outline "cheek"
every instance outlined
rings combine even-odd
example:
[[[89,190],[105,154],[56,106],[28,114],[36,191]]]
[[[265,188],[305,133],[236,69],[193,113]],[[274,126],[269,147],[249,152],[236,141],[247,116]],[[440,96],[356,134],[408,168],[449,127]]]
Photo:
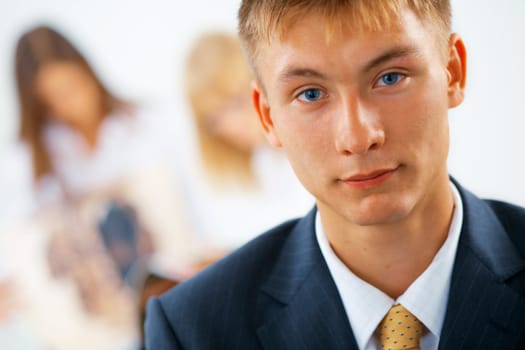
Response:
[[[100,108],[102,104],[102,94],[99,90],[95,83],[91,83],[80,87],[77,95],[78,99],[78,107],[83,109],[88,110],[92,113],[96,113]]]
[[[328,123],[321,117],[314,117],[302,115],[298,113],[287,113],[278,118],[274,121],[275,125],[275,130],[282,144],[284,151],[297,175],[303,184],[308,188],[313,182],[318,182],[323,178],[322,174],[323,170],[329,168],[326,163],[333,156],[329,154],[333,149],[333,137]]]
[[[274,120],[275,131],[281,142],[285,151],[298,153],[298,158],[301,158],[316,154],[321,151],[320,146],[326,138],[325,123],[321,123],[321,117],[313,116],[309,116],[296,111],[284,110],[278,112],[277,116]]]
[[[410,144],[412,140],[419,140],[429,142],[435,139],[436,133],[440,133],[448,123],[448,99],[446,91],[446,82],[445,77],[441,74],[434,73],[433,76],[427,78],[423,83],[413,87],[409,93],[396,103],[386,107],[383,111],[383,115],[388,115],[390,108],[393,118],[389,118],[389,127],[399,129],[398,133],[404,133],[406,138],[405,142]]]
[[[447,94],[436,95],[436,89],[422,89],[417,98],[410,99],[397,113],[399,120],[394,123],[390,123],[387,133],[393,138],[395,138],[397,146],[403,148],[406,155],[413,158],[415,162],[428,167],[447,162],[445,161],[448,154],[449,139]]]
[[[71,87],[68,89],[63,89],[64,92],[49,100],[50,112],[65,121],[68,121],[76,119],[84,115],[89,115],[93,114],[95,107],[100,105],[100,99],[99,94],[92,89],[77,85]]]
[[[72,108],[71,103],[70,97],[63,97],[61,98],[53,98],[46,100],[46,104],[48,107],[48,112],[51,116],[59,121],[68,122],[70,118]]]
[[[247,134],[243,131],[245,131],[242,125],[237,124],[229,120],[221,122],[218,126],[217,124],[216,128],[211,132],[229,144],[238,148],[244,148],[239,145],[244,145]]]
[[[436,92],[427,92],[427,102],[421,107],[420,112],[422,116],[418,130],[421,134],[423,139],[422,142],[428,143],[430,147],[433,148],[433,152],[439,153],[439,151],[448,148],[448,136],[449,132],[448,123],[448,99],[446,93],[436,94]],[[447,91],[444,88],[443,91]]]
[[[87,96],[81,94],[77,91],[75,91],[70,93],[67,97],[60,101],[56,106],[56,110],[59,117],[71,121],[77,119],[79,115],[81,115],[91,109],[89,107],[85,102]]]

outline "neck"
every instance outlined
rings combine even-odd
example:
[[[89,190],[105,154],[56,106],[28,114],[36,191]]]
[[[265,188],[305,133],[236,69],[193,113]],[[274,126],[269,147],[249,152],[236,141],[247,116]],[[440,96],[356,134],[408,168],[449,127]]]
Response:
[[[406,218],[397,222],[384,225],[359,226],[347,223],[331,223],[323,221],[323,212],[320,205],[321,220],[328,240],[339,259],[357,276],[396,299],[421,275],[430,264],[447,237],[454,208],[454,203],[447,176],[441,185],[436,187],[435,193],[429,193],[411,212]]]

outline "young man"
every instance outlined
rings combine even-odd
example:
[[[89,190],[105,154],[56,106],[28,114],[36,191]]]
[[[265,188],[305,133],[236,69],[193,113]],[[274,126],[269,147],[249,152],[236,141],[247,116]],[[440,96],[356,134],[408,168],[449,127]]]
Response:
[[[252,97],[268,140],[277,147],[283,147],[300,181],[316,198],[317,205],[305,218],[281,224],[184,284],[150,303],[146,323],[147,346],[153,349],[524,349],[525,341],[525,210],[505,203],[480,200],[449,178],[446,162],[449,142],[448,110],[462,103],[466,77],[466,51],[460,36],[450,33],[450,6],[448,0],[388,0],[316,1],[243,0],[239,14],[241,38],[257,78]]]

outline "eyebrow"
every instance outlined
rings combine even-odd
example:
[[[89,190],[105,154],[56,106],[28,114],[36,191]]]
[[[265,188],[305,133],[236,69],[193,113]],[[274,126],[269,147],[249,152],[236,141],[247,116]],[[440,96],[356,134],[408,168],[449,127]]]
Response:
[[[418,55],[420,51],[412,46],[396,46],[383,53],[366,64],[363,71],[367,72],[379,66],[384,63],[396,58],[400,58],[412,55]],[[282,74],[279,76],[278,80],[284,82],[291,79],[299,77],[315,78],[322,80],[326,80],[326,76],[323,74],[313,69],[307,68],[295,68],[291,67],[288,69],[284,69]]]
[[[367,72],[383,64],[384,63],[396,58],[400,58],[413,55],[419,55],[420,51],[416,48],[411,46],[399,46],[392,48],[372,60],[366,64],[364,68],[364,72]]]
[[[284,82],[291,79],[299,77],[306,77],[319,79],[324,80],[326,79],[325,75],[313,69],[305,68],[292,68],[290,69],[285,69],[283,73],[280,75],[278,80]]]

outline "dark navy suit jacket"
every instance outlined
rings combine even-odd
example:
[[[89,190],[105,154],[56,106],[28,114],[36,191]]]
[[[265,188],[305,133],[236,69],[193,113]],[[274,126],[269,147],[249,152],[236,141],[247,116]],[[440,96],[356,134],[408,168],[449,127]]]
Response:
[[[314,234],[315,209],[304,218],[285,223],[262,235],[218,263],[160,297],[149,300],[146,321],[146,347],[151,350],[182,349],[216,350],[221,349],[315,349],[358,349],[337,289],[322,256]],[[464,206],[464,220],[455,262],[445,320],[440,339],[439,348],[448,350],[471,349],[525,349],[525,209],[501,202],[481,200],[460,188]]]

